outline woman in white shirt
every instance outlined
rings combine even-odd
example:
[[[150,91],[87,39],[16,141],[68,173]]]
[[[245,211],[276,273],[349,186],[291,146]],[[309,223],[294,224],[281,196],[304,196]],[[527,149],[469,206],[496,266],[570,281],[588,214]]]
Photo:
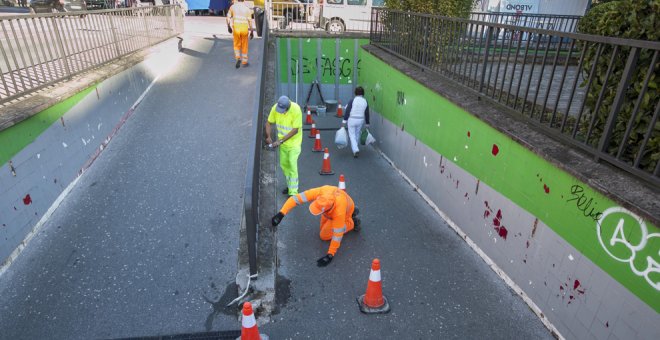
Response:
[[[355,96],[348,104],[344,113],[342,127],[347,125],[348,129],[348,133],[354,158],[358,158],[359,154],[358,141],[360,137],[360,133],[363,126],[369,127],[369,111],[368,104],[364,96],[364,89],[359,85],[355,90]]]

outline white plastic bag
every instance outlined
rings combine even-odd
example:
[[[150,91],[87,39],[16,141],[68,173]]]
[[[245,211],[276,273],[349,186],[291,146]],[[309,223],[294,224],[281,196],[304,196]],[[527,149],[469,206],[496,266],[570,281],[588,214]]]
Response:
[[[335,143],[338,149],[342,149],[348,145],[348,139],[347,132],[345,128],[342,127],[336,131],[335,138]]]
[[[365,144],[368,145],[376,142],[376,140],[370,132],[370,131],[367,130],[368,133]]]

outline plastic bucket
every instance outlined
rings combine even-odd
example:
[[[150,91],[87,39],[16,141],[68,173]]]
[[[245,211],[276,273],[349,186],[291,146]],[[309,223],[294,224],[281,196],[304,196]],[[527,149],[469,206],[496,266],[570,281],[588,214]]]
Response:
[[[316,111],[318,116],[325,116],[326,114],[326,106],[319,105],[318,107],[317,105]]]
[[[325,103],[327,112],[336,112],[338,107],[338,101],[336,100],[326,100]]]

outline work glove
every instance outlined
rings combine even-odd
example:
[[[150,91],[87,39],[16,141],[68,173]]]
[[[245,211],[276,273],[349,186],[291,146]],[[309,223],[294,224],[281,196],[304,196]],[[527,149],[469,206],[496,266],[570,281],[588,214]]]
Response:
[[[277,226],[282,220],[285,215],[281,212],[278,212],[272,219],[272,226]]]
[[[230,34],[234,32],[233,31],[231,27],[232,26],[228,24],[228,31]]]
[[[318,260],[317,261],[317,266],[320,267],[324,267],[328,265],[332,260],[334,255],[328,254]]]
[[[250,31],[249,38],[251,41],[254,37],[254,31]]]

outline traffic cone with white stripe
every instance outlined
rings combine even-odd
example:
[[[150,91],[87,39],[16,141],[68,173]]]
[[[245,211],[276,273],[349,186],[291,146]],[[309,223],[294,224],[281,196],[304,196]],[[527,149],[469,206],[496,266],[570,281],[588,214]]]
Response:
[[[338,187],[339,189],[344,191],[346,190],[345,179],[344,175],[340,173]]]
[[[305,125],[309,125],[313,123],[312,117],[311,115],[311,111],[308,105],[307,110]]]
[[[312,150],[314,152],[322,152],[323,150],[321,143],[320,131],[319,133],[318,129],[315,136],[315,143]]]
[[[339,101],[338,99],[337,116],[339,118],[343,118],[343,109],[341,103],[340,99]]]
[[[259,333],[258,327],[256,321],[252,308],[251,302],[245,302],[243,306],[243,311],[241,335],[238,339],[243,340],[268,340],[268,336]]]
[[[324,154],[323,158],[322,169],[318,172],[322,175],[334,175],[334,173],[331,168],[330,157],[329,151],[327,147],[325,148],[324,149]]]
[[[308,138],[315,138],[318,131],[316,128],[315,123],[316,122],[312,121],[312,126],[309,133]]]
[[[368,314],[382,313],[386,313],[390,311],[390,307],[388,301],[382,293],[382,289],[380,269],[380,262],[378,258],[373,260],[366,293],[357,298],[357,301],[361,312]]]

